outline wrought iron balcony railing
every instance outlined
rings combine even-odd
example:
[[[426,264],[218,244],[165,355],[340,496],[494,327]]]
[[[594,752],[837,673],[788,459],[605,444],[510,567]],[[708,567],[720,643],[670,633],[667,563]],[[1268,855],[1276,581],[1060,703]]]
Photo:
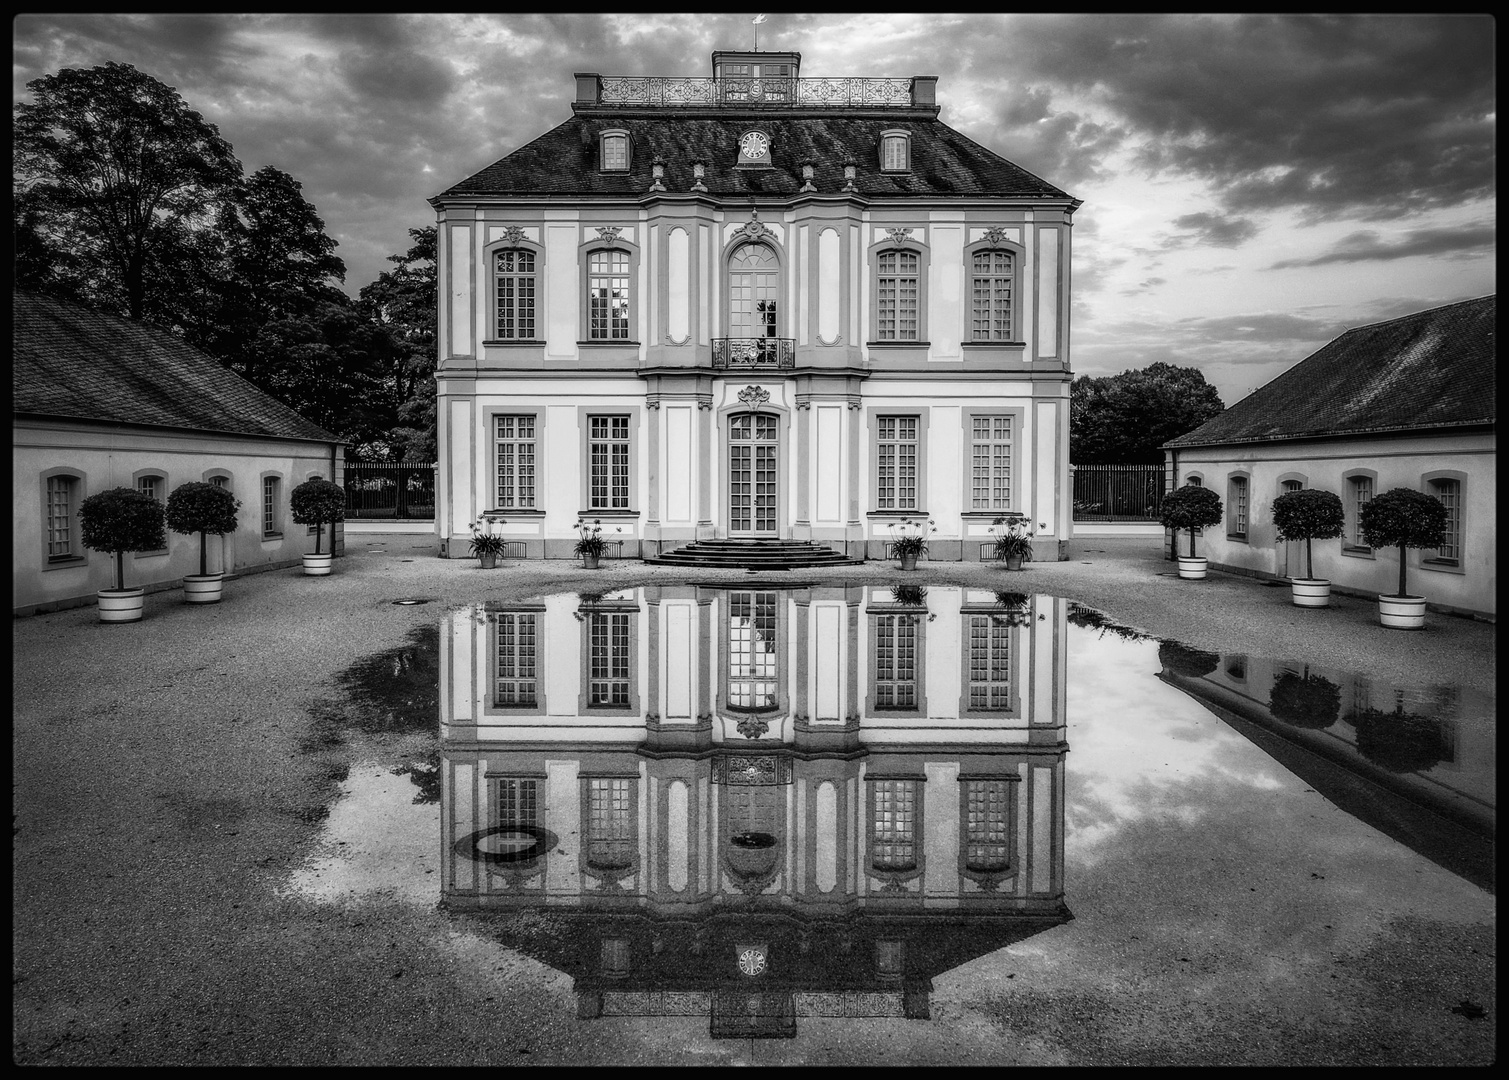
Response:
[[[597,104],[604,106],[637,107],[697,107],[706,108],[762,106],[775,107],[914,107],[913,78],[721,78],[600,76]]]
[[[761,368],[790,369],[795,367],[795,339],[767,337],[712,338],[712,367],[722,369]]]

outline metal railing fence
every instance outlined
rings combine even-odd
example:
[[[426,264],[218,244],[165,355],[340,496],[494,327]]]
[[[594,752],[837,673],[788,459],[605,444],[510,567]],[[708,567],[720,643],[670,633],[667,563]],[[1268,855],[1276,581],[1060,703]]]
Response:
[[[347,461],[345,465],[344,487],[347,497],[347,519],[432,520],[435,514],[435,465],[423,462],[381,463]]]
[[[1078,522],[1156,522],[1165,490],[1165,466],[1146,464],[1076,464],[1073,471],[1073,490],[1074,520]]]

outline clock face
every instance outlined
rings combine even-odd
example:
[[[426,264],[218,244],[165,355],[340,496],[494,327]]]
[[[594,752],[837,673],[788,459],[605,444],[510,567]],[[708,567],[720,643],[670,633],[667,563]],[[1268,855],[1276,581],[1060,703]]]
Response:
[[[768,141],[765,135],[759,132],[751,132],[744,135],[740,141],[741,151],[746,157],[758,159],[767,155]]]
[[[766,959],[762,952],[753,948],[748,948],[738,954],[738,964],[741,971],[748,976],[756,976],[764,972],[766,968]]]

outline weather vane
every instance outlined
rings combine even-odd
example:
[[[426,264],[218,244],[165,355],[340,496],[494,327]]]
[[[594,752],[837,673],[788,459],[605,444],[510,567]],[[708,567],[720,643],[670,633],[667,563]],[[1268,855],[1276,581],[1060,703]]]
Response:
[[[754,36],[754,47],[753,51],[758,51],[758,25],[767,19],[767,14],[757,14],[753,19],[754,28],[753,32]]]

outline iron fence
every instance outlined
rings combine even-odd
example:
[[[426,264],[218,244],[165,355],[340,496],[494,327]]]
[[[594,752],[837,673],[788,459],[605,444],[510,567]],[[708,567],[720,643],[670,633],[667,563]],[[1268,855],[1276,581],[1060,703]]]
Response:
[[[345,466],[344,488],[347,498],[347,519],[433,520],[435,513],[435,466],[429,463],[376,463],[348,461]]]
[[[1157,522],[1165,489],[1165,474],[1163,465],[1125,464],[1079,464],[1074,466],[1073,477],[1074,520],[1078,522]]]
[[[626,107],[792,107],[832,106],[904,107],[913,105],[911,78],[849,78],[733,77],[728,78],[600,76],[600,105]]]
[[[739,338],[712,338],[712,366],[719,369],[732,368],[766,368],[791,369],[795,367],[795,338],[758,337],[743,337]]]

